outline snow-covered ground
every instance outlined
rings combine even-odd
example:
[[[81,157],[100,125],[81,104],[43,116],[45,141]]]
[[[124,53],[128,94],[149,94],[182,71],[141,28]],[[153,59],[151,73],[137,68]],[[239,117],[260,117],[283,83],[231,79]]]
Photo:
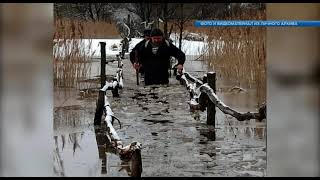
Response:
[[[121,49],[121,39],[83,39],[79,40],[80,39],[76,40],[67,40],[67,43],[61,43],[59,44],[64,44],[63,45],[59,47],[58,45],[59,43],[55,43],[53,48],[55,58],[59,53],[60,57],[63,57],[65,52],[69,52],[70,53],[72,48],[70,46],[66,48],[65,44],[74,44],[74,42],[72,41],[77,41],[78,45],[78,47],[84,47],[86,48],[82,49],[82,53],[87,55],[88,56],[93,56],[91,57],[96,58],[100,57],[100,46],[99,42],[105,42],[106,44],[106,54],[109,55],[114,55],[118,54]],[[182,51],[187,55],[198,55],[202,54],[202,50],[206,47],[206,43],[202,41],[195,41],[183,40],[182,43]],[[143,39],[141,38],[132,38],[132,39],[129,44],[129,53],[133,47]],[[173,36],[171,37],[173,40],[173,44],[177,46],[178,48],[179,43],[177,39]],[[58,42],[60,40],[54,40],[54,42]]]

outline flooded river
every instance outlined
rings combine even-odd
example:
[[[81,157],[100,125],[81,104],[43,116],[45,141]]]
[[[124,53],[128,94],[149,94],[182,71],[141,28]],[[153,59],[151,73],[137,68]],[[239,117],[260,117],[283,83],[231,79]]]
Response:
[[[142,177],[157,176],[265,176],[266,170],[266,121],[258,122],[254,120],[241,122],[223,114],[217,108],[216,121],[216,140],[213,142],[213,127],[206,125],[206,111],[195,114],[190,112],[188,104],[189,96],[185,87],[181,85],[174,77],[170,78],[170,87],[158,86],[144,87],[143,85],[137,86],[135,80],[135,73],[128,60],[124,60],[124,87],[119,93],[121,97],[113,98],[111,92],[107,93],[113,111],[122,123],[122,128],[115,122],[114,127],[125,145],[135,141],[142,143]],[[101,130],[94,127],[93,122],[96,105],[97,95],[96,90],[85,96],[76,91],[71,91],[67,97],[57,89],[55,93],[54,135],[53,139],[55,143],[54,154],[54,168],[56,176],[96,176],[119,177],[131,176],[130,162],[124,162],[105,144],[106,138],[101,134]],[[227,90],[233,87],[218,78],[217,83],[219,98],[227,105],[239,111],[256,111],[257,100],[254,89],[248,89],[243,92],[234,92]],[[185,65],[186,71],[195,76],[201,78],[204,73],[208,71],[206,65],[199,61],[192,61],[188,59]],[[92,67],[92,78],[100,74],[100,62],[93,62]],[[107,64],[106,69],[107,74],[114,75],[117,62]],[[100,85],[92,82],[89,86],[99,88]]]

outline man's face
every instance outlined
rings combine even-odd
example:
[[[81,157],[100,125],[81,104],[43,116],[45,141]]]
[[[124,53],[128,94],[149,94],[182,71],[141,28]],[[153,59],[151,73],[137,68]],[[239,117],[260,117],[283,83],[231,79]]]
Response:
[[[152,36],[151,39],[153,44],[157,46],[160,46],[162,42],[163,38],[162,36]]]

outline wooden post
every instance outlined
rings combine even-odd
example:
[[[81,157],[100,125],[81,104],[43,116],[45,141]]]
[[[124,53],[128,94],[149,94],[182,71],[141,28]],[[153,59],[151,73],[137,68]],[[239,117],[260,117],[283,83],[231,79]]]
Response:
[[[117,57],[118,64],[118,68],[121,68],[121,57],[120,59],[119,55],[115,56]]]
[[[207,83],[207,77],[206,73],[203,77],[203,81],[202,79],[203,84],[206,83]]]
[[[94,120],[94,125],[99,125],[101,124],[101,120],[103,112],[104,102],[104,98],[105,92],[103,91],[99,91],[98,101],[97,102],[95,115]]]
[[[216,113],[215,104],[213,102],[209,101],[208,100],[207,117],[207,125],[213,125],[215,128],[215,117]],[[208,72],[207,75],[207,82],[210,88],[211,87],[213,90],[215,94],[216,92],[216,73],[214,72]]]
[[[115,77],[113,79],[113,83],[117,82],[116,83],[116,87],[115,85],[112,90],[113,97],[119,97],[118,89],[119,87],[119,83]]]
[[[103,91],[99,91],[99,94],[96,109],[94,120],[94,125],[99,125],[101,124],[101,120],[103,112],[104,102],[104,98],[105,92]],[[103,88],[106,82],[105,68],[106,64],[106,50],[105,52],[106,43],[104,42],[100,42],[101,52],[101,71],[100,76],[101,84],[101,88]]]
[[[105,70],[106,62],[106,51],[105,46],[106,48],[106,43],[104,42],[100,42],[101,52],[101,71],[100,75],[101,81],[101,87],[102,89],[105,84],[106,80]]]
[[[142,163],[141,150],[139,149],[137,149],[133,152],[130,165],[131,171],[131,177],[141,177],[141,174],[143,170],[142,167]]]
[[[172,65],[172,58],[170,56],[169,63],[169,76],[171,79],[171,75]]]
[[[208,107],[209,96],[208,98],[207,94],[203,93],[201,93],[199,99],[200,111],[204,112],[203,111]],[[203,84],[207,83],[207,76],[206,73],[203,77],[203,81],[202,79]]]
[[[106,137],[101,129],[95,128],[95,132],[96,138],[98,149],[99,155],[99,159],[103,160],[102,161],[101,168],[101,174],[107,174],[107,157],[106,153],[107,149],[106,148],[106,142],[108,141],[107,137]]]

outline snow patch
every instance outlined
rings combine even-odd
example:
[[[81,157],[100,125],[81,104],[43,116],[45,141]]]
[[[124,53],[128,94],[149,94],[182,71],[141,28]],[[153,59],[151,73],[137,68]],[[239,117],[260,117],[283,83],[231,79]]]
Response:
[[[116,55],[120,53],[121,47],[121,39],[75,39],[73,40],[67,39],[64,44],[62,39],[57,40],[53,40],[54,44],[53,51],[55,58],[58,54],[60,57],[64,57],[65,53],[70,54],[73,45],[76,41],[79,47],[84,47],[79,50],[85,55],[94,58],[99,58],[101,53],[100,52],[100,46],[99,42],[106,42],[106,55]],[[203,54],[209,44],[205,41],[201,41],[187,40],[183,39],[181,48],[184,53],[188,56],[189,55],[197,56]],[[142,38],[132,38],[129,44],[129,52],[134,48],[136,44],[143,40]],[[179,45],[179,40],[177,35],[173,34],[169,37],[173,40],[173,44],[178,47]],[[219,46],[223,47],[223,42],[217,41],[212,42],[214,43],[218,43]],[[196,33],[192,33],[194,37]],[[198,37],[202,35],[197,34]]]

